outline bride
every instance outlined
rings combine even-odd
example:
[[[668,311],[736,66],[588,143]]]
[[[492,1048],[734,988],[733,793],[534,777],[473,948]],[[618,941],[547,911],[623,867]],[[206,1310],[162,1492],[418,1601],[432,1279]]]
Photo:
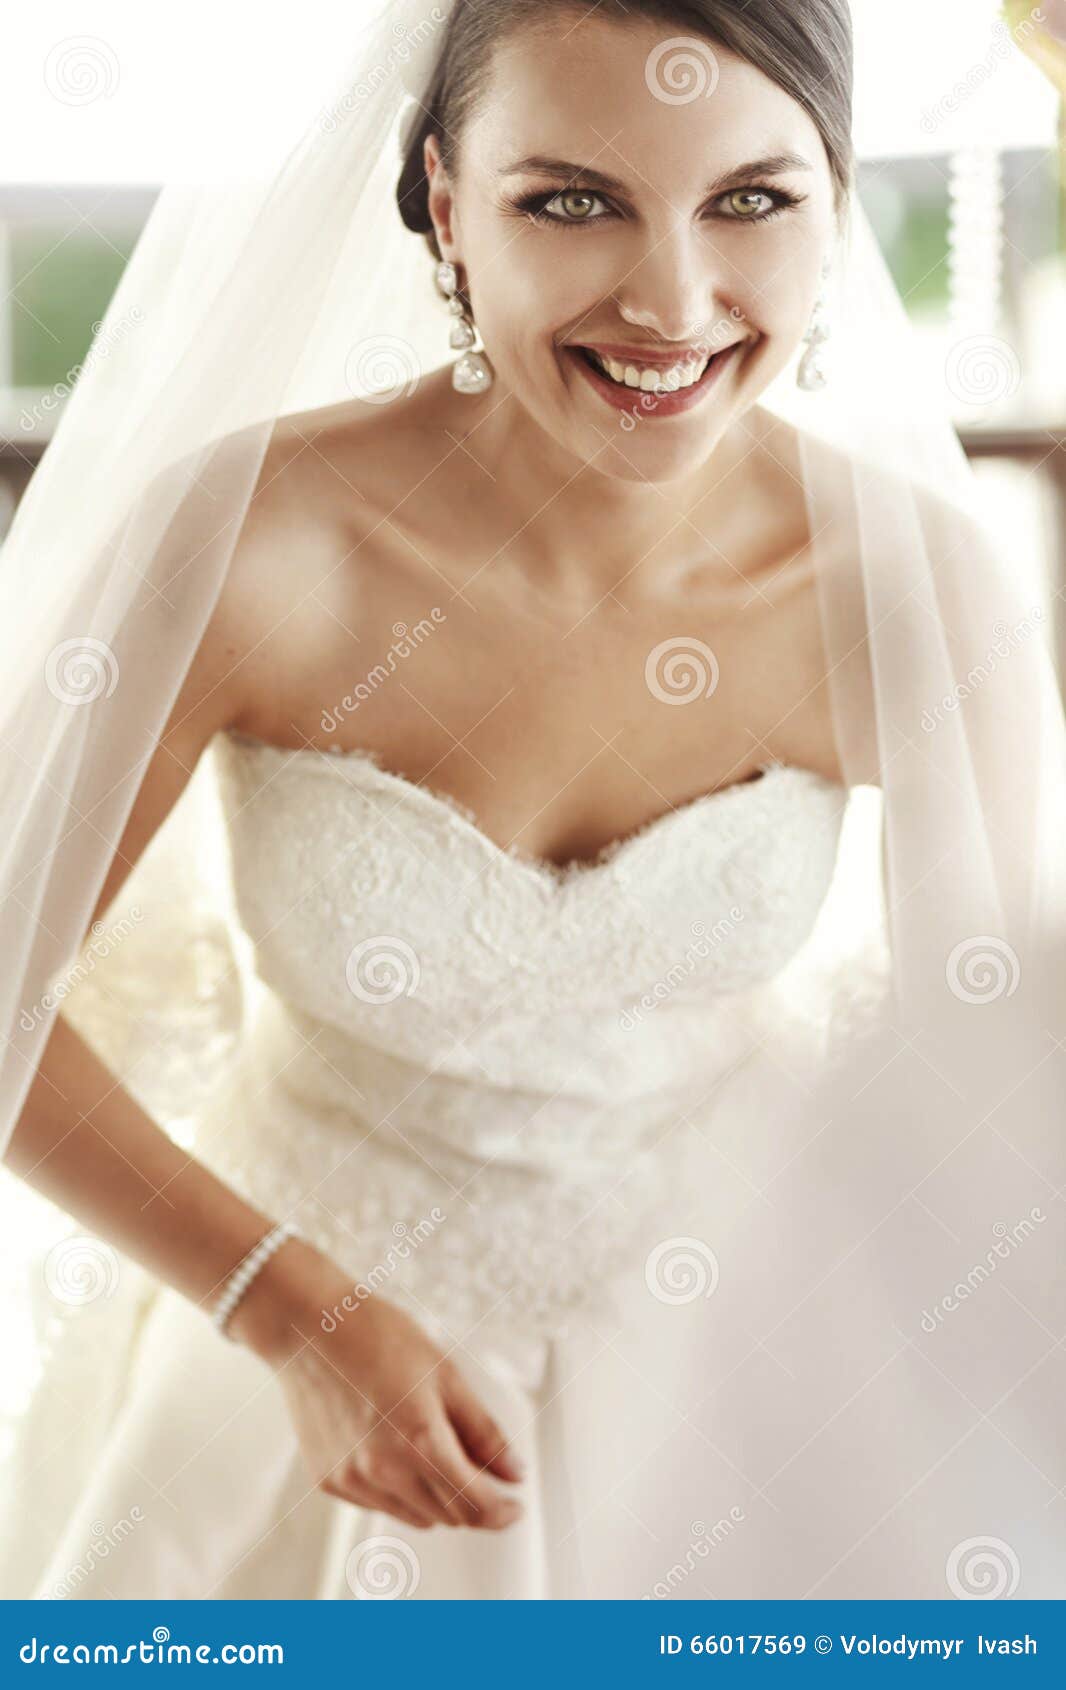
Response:
[[[850,143],[850,27],[846,0],[602,4],[461,0],[426,15],[387,6],[342,97],[264,193],[195,226],[218,291],[202,297],[188,253],[175,272],[191,338],[157,343],[164,379],[100,505],[142,584],[121,607],[68,575],[65,630],[116,662],[86,703],[51,665],[50,707],[68,742],[49,787],[88,817],[41,906],[70,948],[120,915],[150,915],[45,1026],[6,1154],[7,1167],[82,1229],[66,1246],[118,1267],[119,1295],[64,1293],[54,1244],[44,1274],[62,1319],[13,1447],[14,1505],[36,1522],[6,1559],[4,1594],[76,1597],[938,1596],[994,1578],[1026,1595],[1062,1594],[1064,1446],[1032,1327],[1063,1232],[1047,1182],[1055,1157],[1041,1070],[1011,1114],[981,1132],[968,1083],[1007,1098],[1038,1066],[1004,992],[944,990],[947,951],[1022,952],[1031,980],[1062,910],[1032,864],[1063,789],[1061,714],[1036,641],[924,745],[916,723],[1013,603],[923,442],[965,483],[944,424],[904,441],[884,385],[904,332],[890,315],[863,371],[843,351],[871,298],[859,278]],[[220,825],[231,879],[233,949],[206,994],[230,1041],[216,1070],[181,976],[203,940],[204,887],[183,907],[185,876]],[[982,1311],[986,1345],[962,1316],[921,1324],[996,1222],[1042,1213]],[[63,426],[6,548],[9,561],[58,518],[42,497],[88,432],[88,396]],[[168,1012],[207,1075],[187,1139],[165,1038]],[[856,800],[883,800],[886,820],[854,854],[876,878],[840,891]],[[1042,762],[1023,775],[1002,752],[1011,723],[1043,711]],[[186,217],[136,254],[124,286],[147,286]],[[371,143],[397,115],[398,80],[414,95],[396,153]],[[245,317],[255,306],[276,335],[276,387]],[[353,371],[385,360],[392,385],[354,395]],[[221,821],[191,809],[209,778]],[[997,1158],[996,1125],[1020,1153]]]

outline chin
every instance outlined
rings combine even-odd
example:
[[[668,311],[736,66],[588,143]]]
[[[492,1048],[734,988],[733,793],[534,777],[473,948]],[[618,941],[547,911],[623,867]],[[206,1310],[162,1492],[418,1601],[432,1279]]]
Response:
[[[638,429],[606,444],[601,440],[584,457],[601,473],[613,479],[642,484],[666,483],[693,475],[705,463],[724,434],[731,418],[723,417],[685,442],[670,443],[641,436]]]

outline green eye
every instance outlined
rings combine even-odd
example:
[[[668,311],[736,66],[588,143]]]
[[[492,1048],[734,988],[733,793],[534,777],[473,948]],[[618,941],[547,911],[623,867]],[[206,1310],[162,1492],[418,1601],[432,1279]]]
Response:
[[[737,217],[750,219],[762,215],[774,206],[774,202],[769,195],[759,190],[743,189],[730,191],[726,196],[726,200],[732,211]]]
[[[560,205],[565,206],[565,215],[559,219],[572,222],[595,220],[591,215],[593,207],[599,196],[584,190],[568,189],[554,197],[544,209]]]

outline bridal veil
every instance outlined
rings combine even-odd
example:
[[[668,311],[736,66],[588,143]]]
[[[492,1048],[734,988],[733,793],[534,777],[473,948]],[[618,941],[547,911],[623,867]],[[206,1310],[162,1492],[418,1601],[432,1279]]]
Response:
[[[914,1483],[940,1473],[946,1486],[927,1552],[944,1565],[967,1543],[974,1563],[1053,1568],[1066,1591],[1066,1437],[1060,1412],[1066,1375],[1066,1153],[1066,732],[1040,607],[1029,600],[1006,544],[986,525],[972,476],[864,214],[855,201],[831,279],[832,369],[821,392],[798,390],[792,365],[762,402],[797,432],[837,737],[850,802],[833,887],[813,942],[759,1002],[754,1051],[731,1078],[728,1106],[769,1159],[752,1207],[773,1201],[781,1222],[771,1256],[752,1257],[742,1216],[727,1224],[712,1201],[717,1157],[706,1147],[704,1187],[679,1195],[675,1226],[619,1286],[600,1288],[599,1330],[611,1332],[623,1410],[611,1428],[568,1417],[576,1560],[593,1558],[580,1529],[602,1486],[623,1482],[634,1514],[671,1515],[686,1542],[714,1418],[704,1383],[713,1375],[715,1302],[731,1281],[755,1346],[842,1261],[823,1259],[818,1219],[830,1209],[850,1240],[836,1327],[819,1332],[804,1363],[827,1381],[822,1416],[847,1437],[848,1355],[857,1392],[897,1381],[885,1398],[884,1443],[911,1451]],[[260,177],[224,187],[167,187],[159,197],[0,555],[0,794],[0,941],[5,1042],[0,1069],[0,1145],[12,1132],[56,1014],[66,1011],[115,1073],[173,1133],[195,1150],[197,1105],[234,1058],[253,981],[232,908],[210,754],[96,931],[88,925],[137,791],[216,602],[278,418],[362,396],[381,401],[441,362],[448,320],[424,243],[404,228],[395,206],[402,140],[421,118],[453,4],[398,0],[381,8],[299,143]],[[40,1310],[43,1255],[69,1225],[27,1194],[7,1194],[8,1212],[20,1215],[30,1304]],[[1010,1274],[969,1297],[957,1290],[1022,1227]],[[33,1328],[41,1365],[51,1342],[73,1342],[71,1312]],[[797,1165],[774,1164],[775,1129],[787,1119]],[[646,1551],[649,1589],[663,1555]]]

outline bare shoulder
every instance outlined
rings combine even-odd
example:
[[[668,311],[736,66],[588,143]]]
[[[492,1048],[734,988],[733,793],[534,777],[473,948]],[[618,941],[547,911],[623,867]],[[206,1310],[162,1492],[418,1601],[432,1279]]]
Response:
[[[845,762],[852,780],[874,785],[881,784],[868,634],[868,603],[859,548],[860,533],[851,496],[860,462],[843,446],[828,441],[757,405],[745,419],[750,450],[744,466],[752,491],[774,515],[770,528],[788,563],[773,594],[775,613],[769,624],[770,658],[780,675],[790,675],[798,703],[783,719],[789,759],[845,783]]]
[[[433,407],[431,376],[412,399],[380,404],[362,399],[282,416],[275,425],[202,653],[205,680],[216,681],[225,675],[230,724],[268,740],[284,740],[289,719],[299,714],[308,679],[335,669],[340,653],[395,617],[416,575],[424,594],[425,568],[415,569],[426,548],[404,542],[425,509],[424,467],[438,461],[441,428]]]
[[[816,493],[813,509],[820,525],[814,552],[821,578],[820,608],[831,607],[835,652],[833,682],[851,743],[851,759],[864,784],[882,785],[869,618],[872,602],[870,571],[892,581],[907,579],[910,591],[899,599],[902,613],[909,602],[925,633],[924,596],[913,589],[922,576],[921,558],[910,557],[904,569],[903,551],[919,546],[927,559],[925,577],[948,631],[964,629],[981,592],[999,604],[1011,590],[1008,566],[967,493],[965,481],[937,475],[935,465],[876,462],[856,444],[830,441],[773,416],[764,437],[800,490],[813,477]],[[893,512],[891,522],[876,513]]]

